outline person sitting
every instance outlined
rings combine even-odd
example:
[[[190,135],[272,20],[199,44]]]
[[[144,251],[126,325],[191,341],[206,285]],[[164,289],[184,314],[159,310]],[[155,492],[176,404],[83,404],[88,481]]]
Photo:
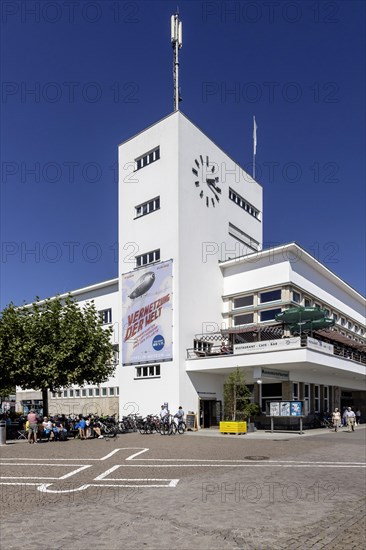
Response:
[[[53,431],[55,436],[55,440],[58,440],[63,441],[67,440],[67,431],[58,417],[57,415],[54,419],[53,427]]]
[[[51,436],[53,436],[52,423],[50,419],[49,420],[47,416],[45,416],[42,423],[43,429],[43,433],[46,437],[48,442],[50,441]]]
[[[232,352],[232,348],[229,342],[227,341],[223,341],[221,345],[220,352],[222,354],[231,354]]]
[[[98,425],[93,416],[89,416],[86,422],[89,427],[88,429],[90,429],[90,435],[93,435],[93,438],[95,435],[96,434],[99,439],[104,438],[104,437],[101,433],[101,429]],[[89,421],[89,425],[88,423]]]
[[[84,418],[80,415],[79,417],[79,421],[75,424],[75,429],[76,427],[79,431],[79,437],[82,441],[83,438],[85,441],[86,437],[86,422]]]

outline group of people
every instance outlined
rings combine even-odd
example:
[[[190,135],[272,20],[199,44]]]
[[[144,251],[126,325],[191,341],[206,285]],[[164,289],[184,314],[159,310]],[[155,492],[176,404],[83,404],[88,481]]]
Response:
[[[361,416],[361,411],[358,409],[355,413],[351,407],[345,407],[342,414],[336,407],[332,415],[332,422],[336,433],[341,426],[348,427],[348,432],[353,432],[356,426],[360,424]]]
[[[159,415],[162,422],[164,422],[168,421],[170,414],[170,413],[166,405],[162,405],[161,408]],[[177,418],[178,424],[182,423],[184,420],[184,416],[185,414],[183,409],[180,405],[177,411],[174,416],[174,418]]]
[[[38,415],[35,410],[31,410],[26,418],[25,426],[25,430],[30,444],[39,443],[44,436],[47,441],[66,441],[68,433],[78,431],[79,438],[82,440],[92,436],[97,436],[100,440],[104,437],[101,433],[101,429],[93,415],[86,416],[80,415],[74,419],[67,418],[65,415],[50,417],[45,416],[43,417]],[[23,428],[24,419],[20,418],[20,423]]]

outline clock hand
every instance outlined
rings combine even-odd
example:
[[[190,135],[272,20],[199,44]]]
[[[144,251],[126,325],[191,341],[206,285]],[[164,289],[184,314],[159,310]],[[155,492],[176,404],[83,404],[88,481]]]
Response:
[[[213,188],[219,193],[221,193],[221,189],[215,184],[217,180],[215,177],[215,179],[207,178],[206,181],[209,186]]]
[[[218,203],[219,201],[220,200],[218,196],[215,192],[216,191],[221,192],[221,190],[217,190],[219,189],[214,186],[215,185],[209,184],[209,187],[212,192],[214,196]]]

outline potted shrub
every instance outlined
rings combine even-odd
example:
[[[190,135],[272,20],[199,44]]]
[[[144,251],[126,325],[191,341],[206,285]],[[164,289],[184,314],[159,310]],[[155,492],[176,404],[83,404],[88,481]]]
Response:
[[[251,422],[252,417],[259,413],[259,406],[251,401],[251,393],[249,389],[245,384],[245,379],[243,374],[238,367],[235,371],[228,375],[224,383],[224,421],[220,423],[220,431],[224,433],[245,433],[248,431],[254,431],[254,426]]]

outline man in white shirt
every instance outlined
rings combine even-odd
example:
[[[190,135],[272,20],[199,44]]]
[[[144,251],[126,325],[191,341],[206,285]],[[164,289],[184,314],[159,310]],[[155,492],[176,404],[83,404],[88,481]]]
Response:
[[[352,411],[351,407],[348,407],[345,413],[346,418],[347,422],[348,430],[350,432],[355,430],[355,424],[356,416],[354,412],[355,411]]]
[[[160,418],[162,422],[163,422],[167,420],[167,416],[169,413],[167,409],[163,404],[161,407],[160,414]]]

